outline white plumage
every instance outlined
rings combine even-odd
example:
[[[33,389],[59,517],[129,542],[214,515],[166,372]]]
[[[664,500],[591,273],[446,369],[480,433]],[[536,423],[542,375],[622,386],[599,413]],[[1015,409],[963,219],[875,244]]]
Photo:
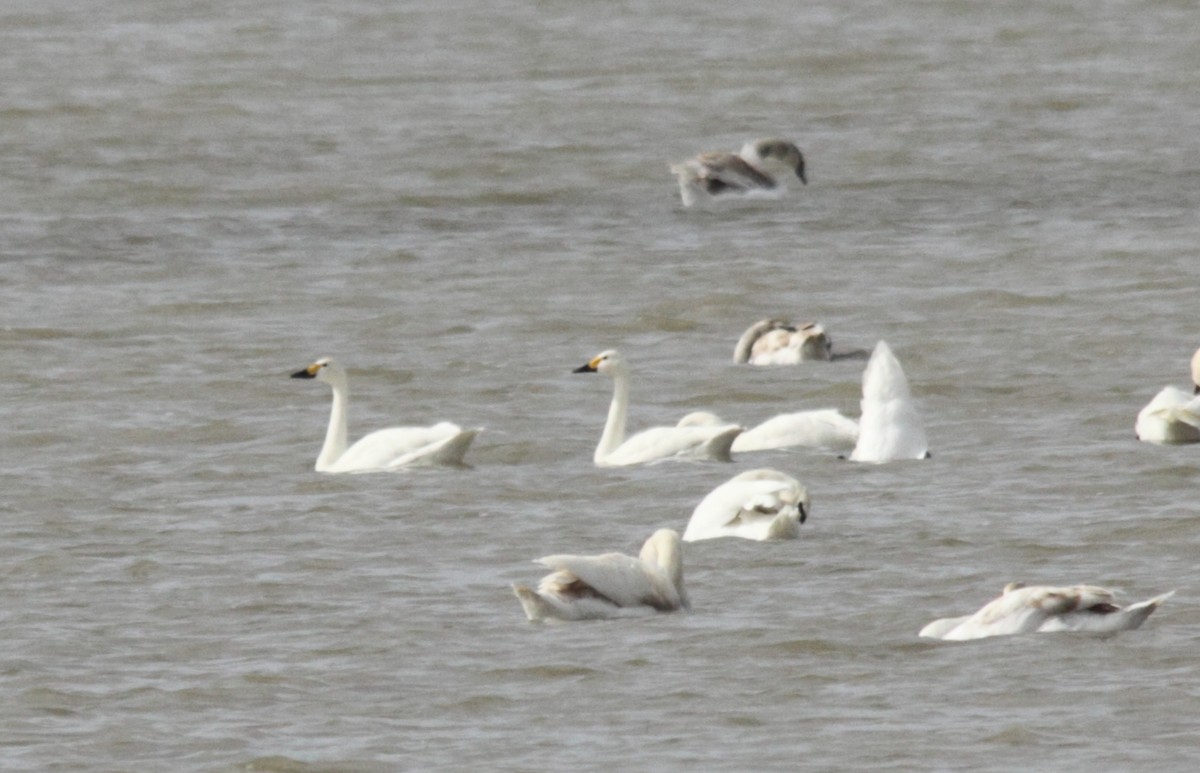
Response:
[[[683,537],[688,542],[724,537],[737,537],[754,540],[774,540],[791,539],[798,536],[800,524],[804,523],[811,506],[806,488],[796,479],[774,469],[757,469],[742,473],[725,482],[706,495],[694,510]]]
[[[923,423],[912,399],[904,371],[885,341],[879,340],[864,372],[863,381],[862,415],[859,420],[859,433],[856,445],[849,458],[854,461],[869,462],[885,462],[904,459],[923,459],[929,456],[927,439]]]
[[[745,430],[734,439],[731,451],[738,453],[796,447],[823,448],[834,450],[848,450],[854,447],[859,433],[858,421],[845,416],[835,409],[816,409],[777,415],[752,428]],[[677,426],[733,426],[709,412],[693,412],[682,418]]]
[[[1180,444],[1200,442],[1200,349],[1196,349],[1191,361],[1192,380],[1194,385],[1192,394],[1173,386],[1164,387],[1139,413],[1135,425],[1135,432],[1138,439],[1147,442],[1163,444]]]

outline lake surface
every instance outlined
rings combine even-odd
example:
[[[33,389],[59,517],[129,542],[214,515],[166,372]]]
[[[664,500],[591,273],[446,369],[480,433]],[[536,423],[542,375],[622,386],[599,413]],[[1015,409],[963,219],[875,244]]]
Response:
[[[1200,446],[1160,448],[1134,440],[1134,416],[1164,384],[1188,385],[1187,359],[1200,343],[1200,51],[1193,3],[858,1],[809,5],[660,2],[176,2],[58,0],[0,11],[0,336],[6,356],[0,474],[0,766],[9,771],[336,771],[1195,770],[1199,694]],[[570,371],[603,349],[618,347],[633,364],[633,425],[668,424],[701,407],[746,424],[799,409],[833,407],[857,416],[863,359],[766,369],[734,366],[732,347],[747,325],[770,314],[823,322],[840,352],[867,351],[884,338],[904,365],[930,436],[932,460],[864,466],[805,449],[742,455],[733,462],[599,470],[592,463],[612,384]],[[684,548],[692,613],[549,627],[527,623],[509,586],[541,576],[532,559],[555,552],[634,551],[656,527],[683,529],[696,502],[737,471],[774,466],[806,482],[814,503],[800,540],[770,544],[715,539]],[[1111,584],[1127,602],[1179,589],[1142,629],[1115,637],[1019,636],[955,645],[916,638],[929,619],[972,612],[1010,582]],[[326,354],[350,369],[352,437],[381,426],[449,421],[485,428],[460,468],[335,477],[312,471],[329,412],[329,388],[286,376]],[[794,139],[807,155],[809,184],[780,199],[684,210],[667,164],[764,135]]]

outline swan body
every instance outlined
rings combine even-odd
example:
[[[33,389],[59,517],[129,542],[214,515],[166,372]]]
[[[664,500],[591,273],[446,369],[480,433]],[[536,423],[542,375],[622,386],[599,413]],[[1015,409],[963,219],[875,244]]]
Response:
[[[734,362],[740,364],[763,365],[790,365],[810,361],[828,361],[832,359],[832,348],[831,341],[824,328],[819,323],[811,322],[795,327],[783,319],[765,319],[757,322],[745,331],[735,346]]]
[[[739,474],[711,491],[694,510],[683,536],[685,542],[697,541],[729,536],[761,541],[791,539],[799,536],[799,527],[806,519],[811,506],[806,488],[795,478],[771,469],[756,469]]]
[[[786,191],[781,181],[783,176],[793,174],[806,184],[804,156],[794,143],[778,139],[761,139],[746,143],[738,153],[714,152],[703,153],[693,158],[670,167],[678,180],[683,206],[691,206],[702,197],[709,198],[760,191]]]
[[[599,466],[619,466],[650,463],[667,460],[705,460],[730,461],[731,445],[744,428],[736,425],[668,427],[657,427],[642,431],[626,439],[625,433],[629,396],[629,367],[618,351],[608,350],[591,359],[587,364],[575,369],[574,373],[601,373],[613,378],[614,393],[604,430],[594,455],[594,463]]]
[[[831,408],[804,411],[778,415],[740,433],[734,440],[731,451],[739,453],[796,447],[827,448],[838,450],[848,450],[854,447],[859,435],[859,423]],[[708,412],[694,412],[683,417],[677,426],[720,425],[731,426],[713,414]]]
[[[921,459],[929,457],[928,446],[924,425],[912,399],[903,369],[885,341],[878,341],[864,372],[863,383],[862,414],[859,420],[859,435],[854,449],[849,458],[854,461],[869,462],[885,462],[903,459]]]
[[[1196,350],[1191,361],[1193,394],[1172,386],[1164,387],[1138,414],[1135,426],[1136,437],[1142,441],[1163,444],[1180,444],[1200,442],[1200,349]]]
[[[669,529],[659,529],[645,542],[637,558],[615,552],[595,556],[553,555],[537,559],[536,563],[553,570],[550,574],[542,578],[536,589],[514,583],[513,589],[530,621],[601,619],[688,609],[690,605],[683,583],[682,553],[679,533]]]
[[[323,358],[292,374],[292,378],[313,379],[330,384],[333,394],[332,409],[324,443],[316,461],[315,469],[319,472],[338,473],[392,470],[413,466],[437,464],[455,465],[462,464],[463,458],[479,429],[464,430],[455,424],[443,422],[427,427],[397,427],[373,431],[347,448],[347,409],[349,397],[348,380],[345,369],[332,358]]]
[[[1009,583],[1000,596],[972,615],[936,620],[925,626],[919,633],[921,637],[955,641],[976,639],[1002,635],[1072,631],[1079,632],[1110,633],[1139,628],[1156,608],[1173,595],[1174,591],[1123,608],[1116,604],[1114,592],[1103,587],[1080,585],[1067,587],[1033,586],[1026,587],[1019,583]]]

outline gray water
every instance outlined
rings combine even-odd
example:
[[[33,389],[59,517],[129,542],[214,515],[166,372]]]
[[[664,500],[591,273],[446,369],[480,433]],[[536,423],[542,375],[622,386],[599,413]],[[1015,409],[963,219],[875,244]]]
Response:
[[[1187,385],[1187,359],[1199,343],[1200,101],[1196,6],[1190,2],[960,3],[947,0],[773,5],[666,2],[179,2],[54,0],[0,10],[0,337],[6,357],[0,473],[0,767],[8,771],[777,770],[1195,770],[1200,681],[1196,564],[1200,549],[1200,447],[1153,447],[1133,439],[1135,413],[1165,384]],[[859,466],[813,450],[748,454],[729,463],[598,470],[590,462],[610,396],[608,380],[569,373],[600,350],[618,346],[633,364],[633,424],[665,424],[699,407],[745,423],[808,407],[858,412],[862,359],[767,370],[733,366],[732,345],[750,322],[775,313],[824,323],[843,352],[889,342],[904,365],[931,437],[932,461]],[[540,576],[531,559],[554,552],[633,551],[658,526],[682,527],[702,495],[738,470],[775,466],[806,482],[814,503],[800,540],[775,545],[720,539],[685,547],[692,613],[550,627],[527,624],[509,586]],[[1142,629],[1113,638],[1035,635],[952,645],[915,637],[929,619],[970,612],[1012,581],[1112,584],[1129,601],[1179,589]],[[352,374],[351,432],[441,419],[485,428],[461,468],[331,477],[312,472],[328,413],[328,388],[286,376],[321,355],[336,355]],[[682,209],[667,163],[771,134],[797,140],[809,160],[809,184],[786,198],[699,211]]]

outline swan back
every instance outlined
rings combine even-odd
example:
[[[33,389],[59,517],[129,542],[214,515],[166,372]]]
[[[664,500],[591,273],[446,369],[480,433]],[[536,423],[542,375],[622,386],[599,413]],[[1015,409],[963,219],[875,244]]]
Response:
[[[862,415],[859,421],[859,436],[850,460],[869,462],[884,462],[901,459],[920,459],[928,457],[928,446],[923,422],[910,395],[907,379],[900,364],[885,341],[879,340],[864,372],[863,382]]]
[[[735,363],[746,363],[754,365],[785,365],[813,361],[827,361],[832,359],[831,341],[823,326],[813,321],[796,327],[783,319],[768,319],[757,322],[744,332],[735,347],[734,359]]]

